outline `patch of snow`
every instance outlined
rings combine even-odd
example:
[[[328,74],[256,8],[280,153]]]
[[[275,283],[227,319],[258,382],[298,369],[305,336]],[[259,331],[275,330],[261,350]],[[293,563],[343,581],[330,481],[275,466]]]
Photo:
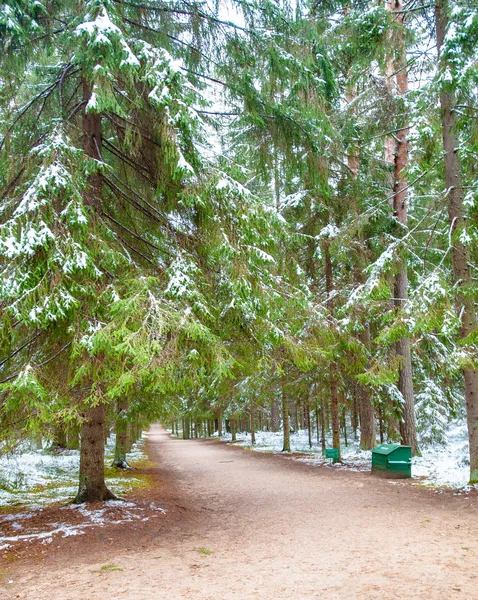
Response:
[[[457,420],[450,423],[446,431],[446,444],[430,444],[422,447],[422,457],[413,457],[412,462],[412,478],[422,485],[468,490],[469,467],[467,430],[465,421]],[[322,456],[320,444],[313,437],[311,449],[309,445],[307,430],[300,430],[290,434],[291,452],[291,458],[311,465],[358,471],[371,471],[371,451],[360,450],[358,440],[354,440],[351,431],[347,447],[342,439],[341,452],[342,463],[333,464]],[[250,433],[236,433],[237,445],[250,448],[254,451],[276,453],[282,454],[283,440],[282,432],[275,432],[257,431],[255,435],[256,444],[252,447]],[[225,433],[220,439],[230,442],[232,437],[230,433]],[[332,447],[332,439],[327,439],[326,443],[327,447]],[[294,457],[294,453],[300,453],[308,455]],[[390,483],[396,483],[392,479]]]

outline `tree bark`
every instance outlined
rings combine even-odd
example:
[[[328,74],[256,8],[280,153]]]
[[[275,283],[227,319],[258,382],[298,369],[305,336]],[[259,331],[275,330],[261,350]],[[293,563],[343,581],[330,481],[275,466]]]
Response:
[[[363,450],[372,450],[376,444],[376,430],[374,408],[372,402],[370,390],[368,386],[357,383],[358,402],[359,406],[360,432],[360,448]],[[370,330],[366,323],[360,335],[360,338],[366,349],[370,348]]]
[[[280,414],[279,399],[275,394],[272,400],[271,413],[271,431],[276,432],[280,431]]]
[[[92,501],[102,501],[114,498],[114,495],[110,492],[106,486],[104,476],[104,431],[105,407],[102,403],[97,406],[87,408],[82,415],[85,419],[82,425],[81,436],[80,461],[79,489],[75,501],[76,503]]]
[[[411,446],[413,455],[419,454],[416,431],[411,352],[411,341],[409,337],[403,337],[396,342],[396,353],[400,360],[398,387],[403,397],[402,418],[400,426],[400,431],[403,444]],[[403,109],[403,118],[396,123],[396,131],[392,139],[394,146],[393,157],[386,157],[393,159],[393,213],[403,230],[407,229],[407,183],[406,170],[408,166],[408,141],[409,125],[405,110]],[[396,85],[396,90],[398,97],[405,97],[409,92],[406,58],[405,31],[403,0],[387,0],[387,7],[393,14],[399,26],[394,31],[392,43],[392,47],[395,51],[394,57],[390,62],[392,69],[392,74],[388,73],[387,78],[393,94],[395,86],[389,77],[395,77]],[[397,313],[400,313],[408,300],[408,275],[406,258],[402,258],[395,278],[394,291],[394,303]],[[386,155],[391,151],[386,145]],[[389,139],[386,144],[390,143]]]
[[[104,460],[105,406],[101,402],[98,406],[86,408],[83,414],[84,419],[81,430],[79,489],[75,502],[94,501],[102,501],[115,497],[106,487],[104,473]],[[84,102],[82,112],[83,149],[86,156],[96,159],[101,161],[102,133],[101,114],[86,112],[86,106],[91,96],[91,85],[84,77],[83,82],[83,98]],[[102,210],[101,185],[101,174],[93,173],[88,176],[88,183],[85,195],[85,203],[93,208],[96,215],[100,214]]]
[[[320,441],[320,437],[319,422],[319,410],[318,403],[316,400],[315,407],[315,415],[316,431],[317,445]]]
[[[281,387],[282,399],[282,409],[283,431],[283,452],[291,452],[290,441],[290,432],[289,409],[289,402],[286,394],[284,390],[284,384],[283,382]]]
[[[451,232],[453,275],[457,291],[455,306],[457,313],[461,318],[460,335],[462,339],[467,338],[477,328],[477,317],[473,299],[467,292],[472,283],[472,276],[469,259],[469,249],[459,236],[464,226],[463,188],[459,153],[459,139],[457,129],[457,118],[455,110],[455,95],[451,84],[443,82],[440,92],[443,143],[445,155],[445,176],[448,217]],[[478,373],[477,369],[463,368],[470,457],[470,484],[478,483]],[[448,0],[437,0],[435,9],[438,54],[441,59],[441,52],[448,24]],[[447,64],[448,68],[453,69],[453,65]]]
[[[360,425],[360,448],[364,450],[369,450],[375,448],[375,421],[374,410],[372,402],[370,388],[358,381],[355,381],[354,390],[353,424],[355,437],[357,428],[356,409],[358,405]],[[347,156],[347,162],[353,181],[357,178],[359,170],[359,149],[352,144]],[[354,271],[354,276],[356,285],[363,284],[366,280],[361,264],[364,253],[365,241],[359,238],[357,262],[357,266]],[[368,353],[371,345],[369,326],[364,317],[361,317],[362,332],[358,336]],[[347,102],[351,103],[356,96],[356,91],[354,87],[350,85],[347,88]],[[358,217],[360,213],[360,209],[355,195],[352,195],[352,212]],[[389,154],[392,148],[389,143],[388,150]]]
[[[117,408],[117,412],[115,426],[116,433],[115,448],[115,452],[113,462],[113,466],[123,469],[128,468],[126,457],[127,451],[127,422],[125,417],[125,413],[127,409],[127,403],[126,399],[121,399],[118,403]]]
[[[309,448],[312,448],[312,435],[311,414],[310,405],[308,401],[304,407],[305,409],[305,416],[306,424],[308,431],[308,440]]]
[[[255,445],[256,442],[255,437],[255,409],[254,402],[251,402],[250,409],[250,423],[251,441],[251,445]]]
[[[340,428],[339,405],[337,366],[333,362],[330,366],[330,401],[332,428],[333,447],[338,449],[339,455],[338,460],[340,460]],[[334,302],[331,297],[333,289],[333,278],[332,263],[330,255],[329,241],[327,239],[324,244],[325,273],[326,277],[326,289],[331,316],[334,317]]]

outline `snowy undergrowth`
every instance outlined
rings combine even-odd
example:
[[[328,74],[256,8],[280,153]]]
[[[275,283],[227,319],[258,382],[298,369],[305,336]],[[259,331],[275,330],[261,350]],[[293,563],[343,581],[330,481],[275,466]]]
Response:
[[[101,527],[107,524],[119,524],[134,521],[148,521],[154,517],[158,517],[166,512],[165,510],[154,502],[141,506],[134,503],[116,500],[112,500],[102,504],[102,508],[92,509],[82,505],[68,505],[59,510],[74,511],[81,515],[82,520],[78,523],[72,524],[68,523],[68,514],[65,514],[64,522],[43,523],[40,527],[31,527],[30,521],[41,512],[41,508],[25,513],[18,513],[0,516],[0,526],[10,526],[10,530],[15,530],[15,535],[9,534],[0,537],[0,550],[10,548],[17,542],[23,541],[30,542],[37,540],[44,544],[52,543],[54,536],[68,537],[86,534],[85,530],[92,527]]]
[[[42,506],[55,501],[63,501],[74,497],[77,491],[79,467],[79,450],[69,450],[53,451],[47,448],[39,449],[25,447],[16,453],[0,456],[0,507],[23,507]],[[122,474],[107,468],[107,485],[116,494],[125,493],[142,482],[129,474]],[[147,458],[143,451],[145,439],[141,438],[133,447],[127,458],[129,463],[133,465]],[[115,435],[108,437],[105,453],[105,465],[109,468],[113,459],[115,440]]]
[[[422,485],[463,489],[468,489],[467,485],[469,474],[468,442],[466,424],[462,421],[455,421],[450,424],[445,432],[446,444],[432,444],[421,447],[422,456],[413,458],[412,477]],[[320,446],[317,442],[316,438],[312,440],[312,448],[309,448],[308,434],[305,429],[291,434],[291,453],[303,453],[309,456],[300,456],[295,459],[319,466],[360,471],[371,471],[371,452],[360,450],[358,443],[353,437],[353,433],[350,434],[347,447],[342,439],[342,456],[343,464],[332,465],[330,460],[323,459]],[[251,446],[251,434],[237,433],[237,445],[247,447],[259,452],[282,452],[282,433],[260,431],[256,433],[256,446]],[[220,438],[225,441],[231,441],[231,434],[225,434]],[[327,439],[327,447],[332,447],[331,439]]]

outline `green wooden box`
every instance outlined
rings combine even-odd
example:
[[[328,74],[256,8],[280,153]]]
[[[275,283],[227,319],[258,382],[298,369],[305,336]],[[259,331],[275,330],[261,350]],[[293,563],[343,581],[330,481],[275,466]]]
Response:
[[[372,471],[377,472],[389,477],[406,478],[411,478],[412,451],[410,446],[405,446],[393,444],[381,444],[372,451]]]

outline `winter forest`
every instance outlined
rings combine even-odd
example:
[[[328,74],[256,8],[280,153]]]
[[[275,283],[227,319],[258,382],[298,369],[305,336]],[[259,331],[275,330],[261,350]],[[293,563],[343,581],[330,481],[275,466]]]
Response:
[[[358,458],[384,442],[411,446],[416,465],[453,459],[465,474],[460,487],[478,483],[477,259],[478,255],[478,5],[472,0],[196,0],[9,0],[0,6],[0,335],[0,505],[15,504],[15,486],[23,455],[68,456],[74,473],[76,502],[112,500],[117,494],[105,481],[109,471],[125,471],[132,446],[140,452],[143,431],[159,421],[178,439],[213,437],[285,453],[338,450],[337,465],[352,450]]]

